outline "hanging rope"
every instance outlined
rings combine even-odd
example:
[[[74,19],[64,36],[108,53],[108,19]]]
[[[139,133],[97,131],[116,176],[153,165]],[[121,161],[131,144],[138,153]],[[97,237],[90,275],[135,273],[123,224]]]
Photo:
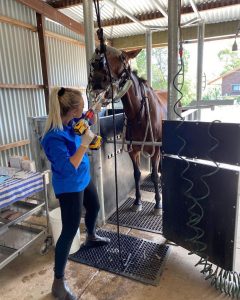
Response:
[[[151,118],[149,108],[149,100],[147,96],[145,91],[145,87],[143,85],[144,91],[145,105],[146,109],[147,119],[147,124],[143,141],[141,148],[141,154],[146,158],[150,158],[154,156],[155,152],[155,147],[156,146],[152,145],[152,150],[151,154],[145,153],[143,151],[147,137],[148,132],[148,128],[150,128],[150,130],[151,142],[154,143],[154,138],[153,134]]]

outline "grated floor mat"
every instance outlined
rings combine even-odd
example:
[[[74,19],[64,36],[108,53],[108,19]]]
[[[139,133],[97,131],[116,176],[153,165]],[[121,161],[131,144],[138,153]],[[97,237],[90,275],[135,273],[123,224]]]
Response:
[[[152,202],[142,201],[143,209],[139,212],[135,212],[131,210],[131,207],[134,201],[134,199],[130,197],[126,200],[126,201],[119,209],[119,225],[122,226],[138,229],[146,231],[158,233],[162,233],[162,216],[155,216],[153,213],[155,202]],[[117,218],[116,211],[107,221],[108,223],[115,224],[117,223]]]
[[[140,189],[146,191],[150,192],[154,192],[155,194],[155,190],[154,185],[151,179],[151,174],[149,174],[143,181],[140,186]],[[161,190],[161,186],[159,182],[159,190],[161,193],[162,188]]]
[[[81,247],[79,251],[69,256],[69,259],[81,263],[85,264],[107,271],[134,279],[152,285],[157,285],[160,280],[160,276],[163,271],[164,263],[166,262],[169,246],[162,244],[153,243],[146,240],[121,234],[120,235],[120,240],[122,252],[123,264],[121,262],[119,255],[117,233],[103,230],[98,230],[98,235],[107,237],[111,239],[111,243],[109,245],[95,248],[88,248]]]

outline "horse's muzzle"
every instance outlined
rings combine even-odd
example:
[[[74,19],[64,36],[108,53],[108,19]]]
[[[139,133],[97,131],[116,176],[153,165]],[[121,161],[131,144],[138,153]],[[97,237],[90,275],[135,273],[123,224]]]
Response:
[[[106,90],[109,84],[108,77],[106,73],[97,71],[92,73],[90,79],[91,85],[93,90]]]

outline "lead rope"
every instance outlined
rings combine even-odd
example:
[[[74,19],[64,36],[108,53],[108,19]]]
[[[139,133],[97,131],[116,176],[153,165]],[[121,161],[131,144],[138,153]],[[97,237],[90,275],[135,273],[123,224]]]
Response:
[[[150,158],[154,156],[155,152],[155,145],[152,145],[152,150],[151,154],[145,153],[143,150],[147,137],[148,132],[148,128],[150,127],[150,131],[151,139],[152,143],[154,143],[154,138],[153,134],[152,125],[149,108],[149,100],[144,90],[144,97],[146,106],[147,120],[147,124],[143,141],[141,147],[141,154],[146,158]],[[122,135],[122,146],[121,150],[122,152],[124,151],[129,153],[130,152],[133,150],[132,146],[132,142],[130,145],[129,150],[125,148],[126,142],[126,136],[127,124],[127,120],[125,117],[124,123]],[[143,85],[144,89],[145,91],[145,87]]]
[[[155,152],[155,147],[156,146],[152,145],[152,150],[151,154],[145,153],[143,150],[147,137],[148,129],[150,126],[150,134],[152,143],[154,143],[154,138],[153,134],[151,118],[150,119],[149,104],[148,98],[145,94],[146,109],[147,115],[147,125],[146,127],[144,139],[141,148],[141,154],[146,158],[150,158],[154,156]]]

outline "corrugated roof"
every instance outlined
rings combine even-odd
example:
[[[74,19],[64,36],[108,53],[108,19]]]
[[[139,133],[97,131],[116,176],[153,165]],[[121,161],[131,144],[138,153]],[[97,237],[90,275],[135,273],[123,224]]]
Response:
[[[199,13],[206,24],[209,24],[223,22],[234,21],[240,19],[240,1],[234,1],[226,0],[223,7],[213,8],[221,5],[220,1],[214,0],[205,1],[195,0],[194,2],[198,7],[204,9]],[[152,0],[117,0],[116,3],[128,12],[138,18],[141,18],[142,14],[159,13],[158,6],[156,5],[156,1]],[[123,24],[116,25],[104,26],[104,32],[107,38],[115,38],[136,35],[145,33],[145,29],[141,26],[129,20]],[[100,2],[101,21],[111,20],[115,19],[115,23],[118,23],[117,19],[126,17],[124,13],[113,6],[104,0]],[[61,9],[62,12],[77,21],[83,23],[83,5],[78,5],[70,8]],[[191,5],[190,0],[182,0],[182,8],[185,8],[186,13],[182,14],[181,18],[182,24],[196,17],[196,15],[188,9]],[[143,25],[160,26],[167,26],[167,18],[158,16],[160,17],[149,20],[142,21]],[[167,12],[168,0],[157,0],[158,4]],[[96,21],[95,10],[93,6],[94,14],[94,21]],[[166,30],[162,28],[158,30]]]

